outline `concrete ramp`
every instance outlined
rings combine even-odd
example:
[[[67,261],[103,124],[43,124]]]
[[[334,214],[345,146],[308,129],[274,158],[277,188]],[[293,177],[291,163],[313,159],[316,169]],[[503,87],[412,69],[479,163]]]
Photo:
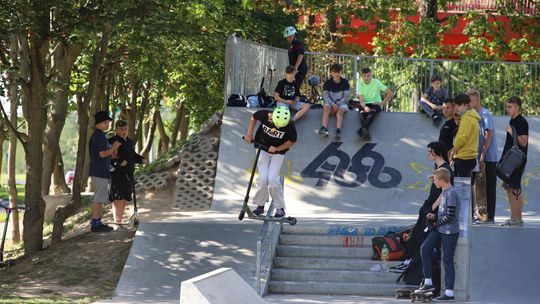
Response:
[[[311,110],[297,122],[298,142],[287,154],[281,173],[285,178],[285,194],[288,213],[299,217],[318,218],[354,218],[354,214],[372,214],[376,217],[398,217],[406,215],[415,216],[420,206],[428,195],[430,184],[428,178],[432,170],[432,164],[427,157],[427,144],[438,139],[439,131],[424,114],[382,112],[371,127],[371,142],[361,141],[355,132],[359,126],[359,112],[349,112],[345,114],[342,141],[333,141],[333,136],[324,138],[316,134],[321,125],[322,110]],[[226,108],[223,119],[214,197],[212,211],[223,213],[238,212],[244,197],[255,152],[253,146],[245,143],[241,137],[246,131],[250,116],[256,110],[244,108]],[[524,208],[526,215],[537,216],[540,211],[540,205],[534,200],[540,196],[540,119],[528,117],[530,128],[529,158],[524,179],[524,193],[529,203]],[[509,122],[509,117],[495,117],[496,131],[500,156],[505,140],[505,127]],[[503,189],[498,188],[498,215],[509,215],[506,194]],[[329,128],[332,135],[335,129],[335,118],[331,118]]]
[[[180,304],[189,304],[193,303],[204,304],[227,304],[231,303],[242,304],[262,304],[266,303],[235,271],[230,268],[222,268],[182,282],[181,287]]]
[[[473,229],[471,242],[472,246],[470,268],[471,273],[469,289],[471,293],[470,301],[482,303],[538,303],[538,296],[537,292],[539,278],[540,264],[538,256],[540,245],[538,241],[540,232],[540,225],[528,223],[524,228],[505,228],[494,226],[478,226]]]

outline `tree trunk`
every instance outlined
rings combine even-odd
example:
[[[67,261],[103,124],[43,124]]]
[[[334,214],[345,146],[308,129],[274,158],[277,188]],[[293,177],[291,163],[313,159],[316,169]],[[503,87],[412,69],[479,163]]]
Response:
[[[157,113],[156,118],[156,123],[157,127],[160,137],[160,143],[158,147],[158,157],[167,153],[169,149],[170,138],[169,137],[166,132],[166,130],[159,110],[156,110]]]
[[[180,124],[180,139],[181,141],[185,141],[187,139],[189,130],[189,117],[187,116],[187,112],[185,107],[183,103],[181,105],[181,110],[182,108],[180,119],[181,117]]]
[[[99,74],[99,70],[103,63],[105,56],[111,28],[107,28],[103,30],[100,42],[94,51],[93,56],[93,60],[88,77],[89,81],[87,89],[84,98],[78,94],[77,99],[77,106],[79,133],[77,156],[73,187],[73,197],[71,203],[65,206],[58,208],[53,219],[53,231],[51,237],[52,246],[58,244],[61,240],[63,223],[68,217],[76,213],[82,204],[81,197],[81,193],[83,189],[83,177],[87,177],[87,173],[83,172],[85,169],[86,158],[88,147],[88,126],[93,124],[93,119],[90,119],[88,112],[89,106],[94,98],[96,84]]]
[[[13,131],[10,131],[8,167],[8,191],[9,195],[10,207],[13,208],[11,218],[12,222],[11,223],[12,230],[11,239],[14,244],[20,243],[21,237],[20,239],[19,214],[19,210],[17,209],[18,201],[18,195],[16,185],[16,178],[15,174],[16,170],[15,160],[16,162],[17,139]],[[15,115],[11,115],[11,120],[15,122],[17,118],[16,118],[16,114],[17,102],[12,102],[16,107],[11,106],[11,110]]]
[[[26,255],[32,254],[43,248],[43,227],[45,203],[41,195],[41,184],[43,168],[43,133],[45,125],[46,83],[46,54],[48,50],[48,43],[50,36],[49,30],[50,20],[49,16],[50,10],[50,3],[45,1],[30,1],[30,5],[36,14],[35,21],[29,30],[30,54],[29,58],[22,58],[29,61],[30,73],[30,81],[28,85],[26,104],[28,118],[27,122],[28,134],[27,146],[25,146],[26,164],[25,204],[28,209],[25,213],[23,222],[24,226],[23,236],[25,252]]]
[[[1,177],[2,170],[1,170],[3,162],[3,157],[4,153],[3,144],[6,139],[6,134],[4,130],[4,126],[8,123],[3,120],[1,120],[0,125],[0,179]]]
[[[149,153],[153,143],[155,134],[156,126],[157,115],[158,111],[155,111],[149,126],[144,147],[140,153],[141,155],[147,159],[151,159],[149,157]]]
[[[16,185],[16,171],[17,137],[14,131],[10,128],[8,155],[8,188],[10,207],[13,208],[11,219],[12,220],[11,224],[12,230],[11,235],[12,243],[16,244],[21,242],[19,220],[19,210],[17,209],[18,201],[18,195]],[[20,97],[15,80],[11,77],[9,77],[9,88],[10,110],[10,120],[13,125],[17,126],[17,111]],[[12,44],[11,56],[14,63],[17,57],[18,47],[17,39],[13,39]]]
[[[53,174],[53,193],[56,194],[64,194],[71,193],[71,189],[68,186],[65,179],[65,175],[63,159],[61,152],[62,151],[58,151],[57,154],[56,165]]]
[[[52,83],[54,85],[53,90],[54,97],[51,107],[51,114],[47,122],[47,126],[45,130],[43,164],[42,189],[42,194],[48,194],[50,190],[51,180],[51,175],[58,167],[57,156],[60,151],[59,141],[65,122],[68,112],[68,100],[70,93],[69,87],[72,69],[76,60],[81,53],[83,48],[83,44],[77,44],[70,46],[61,42],[56,48],[53,55],[57,72],[55,79]]]
[[[138,110],[137,101],[139,96],[140,88],[140,81],[137,75],[132,75],[131,80],[131,97],[127,111],[128,128],[130,132],[131,132],[135,135],[133,139],[135,145],[138,138],[136,135],[138,134],[140,125],[142,125],[142,121],[138,122],[137,118],[137,114]]]
[[[143,126],[144,120],[148,113],[150,108],[148,104],[149,103],[150,93],[149,84],[143,90],[141,104],[138,111],[134,116],[133,129],[129,130],[133,130],[134,138],[134,144],[139,144],[139,151],[143,149],[142,137],[144,128]]]
[[[170,146],[172,147],[176,146],[177,140],[178,140],[180,125],[182,109],[181,110],[182,105],[181,101],[176,108],[175,114],[175,118],[173,122],[173,126],[171,134],[171,142]]]

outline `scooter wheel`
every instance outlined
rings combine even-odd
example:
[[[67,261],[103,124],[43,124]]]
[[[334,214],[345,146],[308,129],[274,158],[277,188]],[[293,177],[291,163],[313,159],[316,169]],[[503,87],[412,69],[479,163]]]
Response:
[[[240,213],[238,217],[239,220],[242,221],[244,219],[245,213],[243,212],[244,213]]]
[[[293,217],[291,217],[290,220],[290,225],[296,225],[297,221],[297,219]]]

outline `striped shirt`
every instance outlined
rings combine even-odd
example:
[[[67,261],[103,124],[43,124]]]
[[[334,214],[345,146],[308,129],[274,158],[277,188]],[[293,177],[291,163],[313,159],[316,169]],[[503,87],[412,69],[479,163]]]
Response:
[[[452,234],[459,233],[459,222],[460,200],[458,195],[456,191],[452,185],[449,189],[443,190],[441,196],[441,200],[438,211],[438,215],[436,225],[438,232],[445,234]]]

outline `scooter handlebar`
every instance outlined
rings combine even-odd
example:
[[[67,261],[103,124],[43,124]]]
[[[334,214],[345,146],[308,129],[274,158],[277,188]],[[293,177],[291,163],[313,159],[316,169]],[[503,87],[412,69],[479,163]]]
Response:
[[[253,140],[252,139],[251,143],[254,143],[256,148],[260,148],[264,150],[268,150],[269,148],[269,147],[260,143],[256,142]],[[242,139],[245,140],[245,136],[242,136]]]

